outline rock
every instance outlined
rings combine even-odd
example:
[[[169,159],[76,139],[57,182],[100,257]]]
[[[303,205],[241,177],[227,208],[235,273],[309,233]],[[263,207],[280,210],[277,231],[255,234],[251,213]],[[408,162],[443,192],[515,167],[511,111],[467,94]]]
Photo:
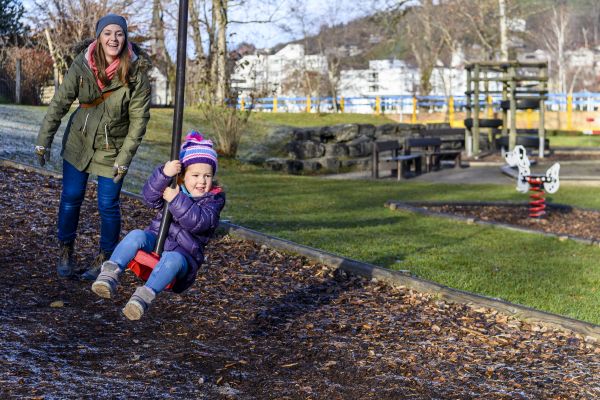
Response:
[[[340,161],[335,157],[323,157],[316,160],[322,167],[324,169],[328,171],[334,172],[338,172],[340,167]]]
[[[293,174],[298,174],[303,170],[304,166],[303,162],[299,160],[286,160],[286,168],[288,173]]]
[[[290,158],[300,160],[307,159],[316,158],[320,157],[324,155],[326,150],[324,144],[313,141],[308,140],[306,141],[293,141],[288,144],[288,150]]]
[[[334,132],[330,126],[325,126],[321,128],[320,127],[319,133],[320,141],[323,143],[327,143],[335,139],[335,135]]]
[[[359,136],[363,136],[368,137],[372,139],[374,139],[376,130],[375,126],[371,124],[358,124],[358,126]]]
[[[348,148],[345,144],[339,143],[329,143],[324,145],[325,147],[325,155],[329,157],[344,157],[348,156]]]
[[[373,141],[370,137],[364,136],[359,136],[359,137],[349,142],[348,143],[348,155],[351,157],[363,157],[372,154]]]
[[[384,137],[394,137],[397,131],[397,125],[395,124],[382,124],[384,125],[380,125],[375,128],[375,137],[379,139],[379,138]]]
[[[320,140],[320,133],[318,128],[298,128],[293,130],[293,139],[297,141],[318,140]]]
[[[323,168],[322,167],[321,163],[316,160],[302,160],[302,170],[307,171],[315,172],[320,170]]]
[[[335,125],[330,128],[333,133],[337,142],[346,142],[356,138],[359,134],[359,128],[357,124],[345,124],[341,125]]]
[[[279,158],[270,158],[265,161],[265,166],[270,169],[274,171],[282,171],[287,164],[287,159]]]

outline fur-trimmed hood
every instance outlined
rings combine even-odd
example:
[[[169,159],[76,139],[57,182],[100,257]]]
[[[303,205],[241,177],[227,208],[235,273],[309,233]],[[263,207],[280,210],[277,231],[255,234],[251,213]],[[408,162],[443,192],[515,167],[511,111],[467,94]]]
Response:
[[[149,54],[140,46],[136,43],[130,41],[133,51],[137,55],[137,59],[135,62],[140,70],[144,72],[149,72],[152,68],[152,61]],[[89,38],[75,44],[71,48],[73,58],[77,57],[80,53],[84,52],[95,39]]]

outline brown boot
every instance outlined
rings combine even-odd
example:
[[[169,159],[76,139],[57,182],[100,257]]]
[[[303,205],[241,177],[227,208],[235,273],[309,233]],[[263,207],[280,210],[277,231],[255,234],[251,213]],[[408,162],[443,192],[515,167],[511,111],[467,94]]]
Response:
[[[73,259],[74,247],[74,241],[69,242],[59,242],[59,260],[57,266],[57,272],[59,277],[64,278],[68,278],[74,275],[75,267]]]
[[[102,264],[110,258],[110,254],[107,253],[101,250],[96,257],[89,268],[81,275],[82,279],[90,281],[95,281],[100,273]]]

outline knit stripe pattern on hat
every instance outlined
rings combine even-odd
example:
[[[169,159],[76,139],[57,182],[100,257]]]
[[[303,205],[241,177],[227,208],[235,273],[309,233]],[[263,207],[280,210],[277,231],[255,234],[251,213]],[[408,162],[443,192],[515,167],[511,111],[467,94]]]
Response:
[[[179,158],[184,168],[195,163],[205,163],[211,165],[213,168],[213,174],[216,174],[218,163],[218,157],[216,152],[213,148],[213,141],[206,139],[197,131],[193,131],[188,133],[182,146],[181,149]]]

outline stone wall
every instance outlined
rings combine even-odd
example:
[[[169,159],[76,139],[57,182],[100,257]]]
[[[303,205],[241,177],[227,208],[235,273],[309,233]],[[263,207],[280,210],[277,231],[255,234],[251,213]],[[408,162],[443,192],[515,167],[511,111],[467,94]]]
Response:
[[[403,144],[405,137],[435,136],[435,130],[428,129],[424,125],[414,124],[387,124],[376,126],[369,124],[343,124],[331,126],[304,128],[291,128],[291,140],[286,144],[287,158],[270,158],[265,161],[265,165],[273,170],[286,171],[290,173],[317,172],[335,173],[341,170],[365,170],[370,169],[373,141],[396,140]]]

